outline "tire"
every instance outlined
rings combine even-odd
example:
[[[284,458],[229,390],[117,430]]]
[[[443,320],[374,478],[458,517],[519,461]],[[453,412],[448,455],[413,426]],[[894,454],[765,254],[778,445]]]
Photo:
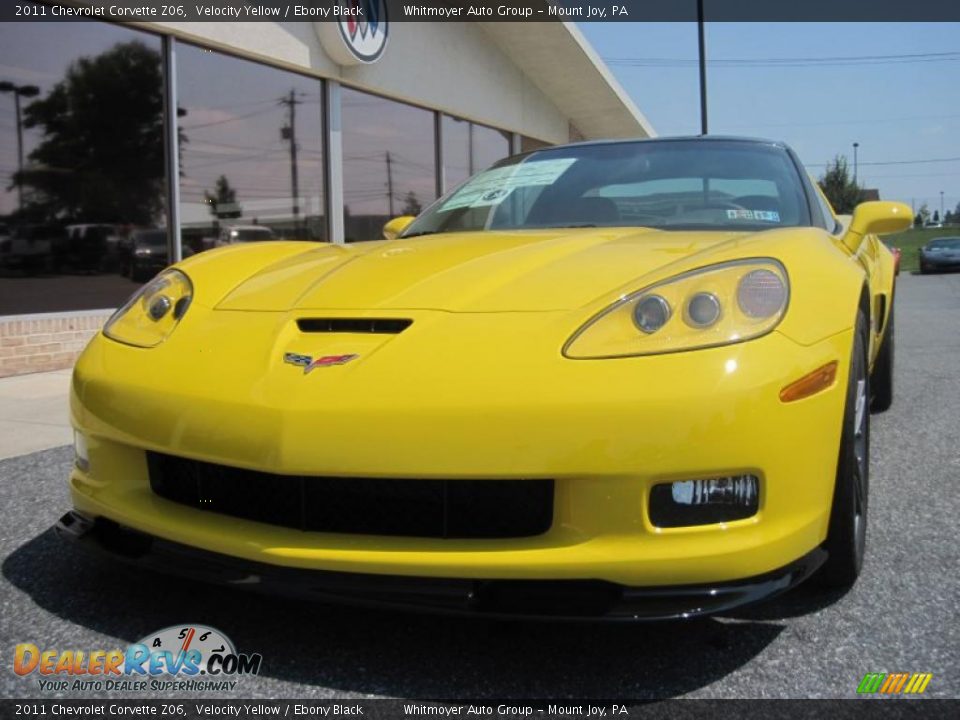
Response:
[[[919,266],[919,272],[921,275],[928,274],[929,272],[929,268],[925,263],[921,262]]]
[[[867,369],[867,341],[868,323],[861,310],[858,315],[850,367],[836,480],[827,540],[824,544],[829,556],[818,574],[819,585],[826,588],[848,588],[853,585],[860,573],[865,555],[869,480],[870,415],[868,408],[870,378]]]
[[[889,409],[893,402],[893,388],[894,380],[893,376],[895,348],[895,305],[891,300],[890,313],[887,326],[871,377],[871,412],[880,413]]]

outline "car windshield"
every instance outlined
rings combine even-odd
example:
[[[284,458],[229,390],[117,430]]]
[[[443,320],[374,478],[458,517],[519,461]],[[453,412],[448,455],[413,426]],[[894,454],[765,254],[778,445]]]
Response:
[[[947,249],[956,250],[960,249],[960,238],[945,238],[936,240],[930,242],[928,247],[932,249]]]
[[[684,140],[607,143],[546,149],[509,158],[478,174],[436,202],[408,228],[403,237],[442,232],[561,227],[607,227],[640,226],[672,230],[695,229],[736,230],[764,229],[812,224],[809,207],[797,167],[785,149],[770,143],[744,141],[691,139]]]

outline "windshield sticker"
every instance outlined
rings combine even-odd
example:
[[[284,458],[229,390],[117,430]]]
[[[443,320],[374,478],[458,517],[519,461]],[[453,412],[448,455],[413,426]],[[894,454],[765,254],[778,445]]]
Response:
[[[549,185],[555,182],[560,175],[575,162],[575,158],[531,162],[489,170],[479,175],[462,187],[448,200],[441,206],[440,211],[447,211],[463,207],[479,207],[499,205],[517,187]]]
[[[729,219],[738,220],[754,220],[778,223],[780,222],[780,214],[776,211],[752,210],[741,209],[743,210],[728,209],[726,212]]]

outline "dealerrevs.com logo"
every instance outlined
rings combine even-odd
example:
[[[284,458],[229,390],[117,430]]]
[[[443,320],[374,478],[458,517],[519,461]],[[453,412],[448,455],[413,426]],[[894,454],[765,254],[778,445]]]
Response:
[[[230,691],[236,688],[239,675],[258,675],[262,661],[260,653],[238,653],[229,637],[209,626],[187,624],[169,627],[147,636],[123,650],[73,650],[41,649],[33,643],[20,643],[15,648],[13,668],[17,676],[36,677],[40,691]]]

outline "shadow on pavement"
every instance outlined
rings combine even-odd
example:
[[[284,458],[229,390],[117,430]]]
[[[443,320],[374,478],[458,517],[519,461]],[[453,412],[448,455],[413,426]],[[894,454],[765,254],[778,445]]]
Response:
[[[93,556],[61,542],[50,529],[16,549],[2,564],[2,574],[42,608],[70,622],[130,642],[163,627],[185,622],[209,624],[229,634],[241,651],[262,653],[264,661],[260,676],[343,691],[403,697],[601,697],[662,698],[686,693],[717,681],[754,658],[784,630],[782,625],[751,620],[745,615],[734,623],[713,619],[640,625],[503,621],[441,617],[327,606],[204,585],[152,574]]]

